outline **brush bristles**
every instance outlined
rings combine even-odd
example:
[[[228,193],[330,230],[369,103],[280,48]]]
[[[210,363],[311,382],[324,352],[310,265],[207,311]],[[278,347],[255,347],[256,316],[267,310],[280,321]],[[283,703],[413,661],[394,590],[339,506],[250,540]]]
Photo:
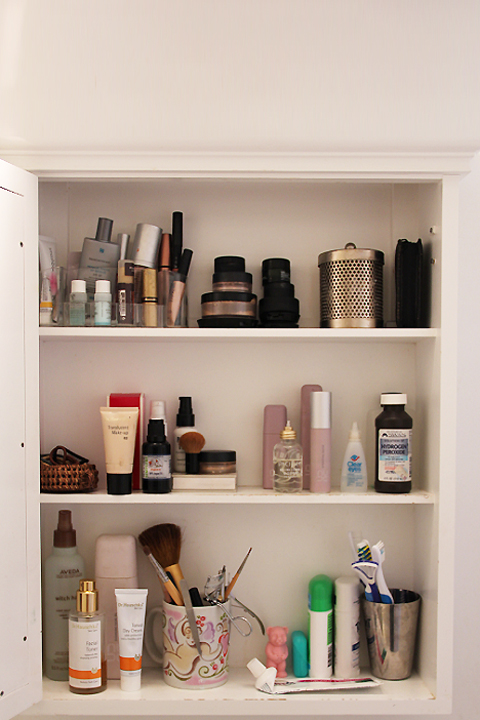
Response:
[[[182,449],[188,454],[198,454],[203,448],[205,444],[205,439],[203,435],[195,431],[191,431],[183,434],[179,439],[179,443]]]
[[[181,550],[181,529],[178,525],[170,523],[165,523],[149,527],[139,535],[139,540],[142,545],[149,547],[152,554],[157,561],[164,568],[178,564]]]

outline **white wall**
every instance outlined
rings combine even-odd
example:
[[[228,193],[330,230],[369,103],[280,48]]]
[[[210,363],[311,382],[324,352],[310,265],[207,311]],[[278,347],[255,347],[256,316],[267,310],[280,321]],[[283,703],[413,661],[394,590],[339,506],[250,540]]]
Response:
[[[480,2],[472,0],[183,0],[0,0],[0,155],[8,157],[8,151],[79,150],[167,150],[418,151],[480,149]],[[477,156],[472,173],[462,182],[459,329],[459,431],[457,535],[454,720],[474,718],[479,666],[477,645],[480,634],[480,620],[476,608],[480,584],[475,558],[480,539],[477,511],[480,499],[477,466],[480,347],[477,316],[480,299],[478,278],[480,235],[480,161]]]
[[[190,0],[0,0],[0,149],[40,149],[249,150],[275,151],[452,150],[480,147],[480,2],[474,0]]]

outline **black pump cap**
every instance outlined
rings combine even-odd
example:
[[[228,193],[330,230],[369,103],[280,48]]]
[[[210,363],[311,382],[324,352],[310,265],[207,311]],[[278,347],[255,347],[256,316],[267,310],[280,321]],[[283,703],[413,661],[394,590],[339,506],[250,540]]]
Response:
[[[149,443],[162,443],[166,441],[164,419],[150,419],[148,424],[147,441]]]
[[[106,218],[100,217],[98,220],[96,233],[95,240],[102,242],[110,242],[112,233],[113,220]]]
[[[285,258],[272,258],[263,260],[262,265],[262,284],[265,285],[272,282],[290,282],[290,261]]]
[[[193,413],[192,406],[192,397],[179,397],[179,407],[177,415],[176,422],[177,427],[193,427],[195,423],[195,417]]]
[[[245,272],[245,258],[238,256],[219,256],[214,259],[214,269],[215,273],[228,272]]]

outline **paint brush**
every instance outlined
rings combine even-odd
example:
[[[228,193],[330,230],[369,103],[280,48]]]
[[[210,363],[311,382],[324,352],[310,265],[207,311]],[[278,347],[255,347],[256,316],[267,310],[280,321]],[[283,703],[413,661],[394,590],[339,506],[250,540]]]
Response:
[[[176,605],[183,605],[182,596],[163,568],[160,564],[154,557],[150,549],[147,545],[143,545],[143,551],[150,561],[156,572],[159,578],[163,584],[167,593]]]
[[[226,589],[225,594],[224,601],[228,600],[229,595],[236,583],[240,574],[241,573],[250,554],[253,548],[250,548],[245,557],[243,561],[235,574]]]
[[[164,523],[153,526],[142,532],[139,536],[140,543],[149,547],[153,556],[166,572],[170,573],[178,590],[181,595],[180,584],[180,580],[184,578],[179,562],[181,547],[181,530],[179,526],[171,523]]]

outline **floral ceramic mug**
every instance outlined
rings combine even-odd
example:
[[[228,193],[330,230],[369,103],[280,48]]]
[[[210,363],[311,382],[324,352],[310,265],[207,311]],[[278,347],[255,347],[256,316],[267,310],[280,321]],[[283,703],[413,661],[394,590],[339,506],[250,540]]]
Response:
[[[198,654],[184,606],[178,606],[164,602],[162,607],[153,608],[147,620],[146,645],[150,655],[158,662],[159,658],[152,645],[152,625],[155,614],[162,611],[163,615],[163,672],[165,682],[174,687],[180,688],[201,689],[223,685],[228,680],[229,621],[225,610],[219,606],[193,607],[199,636],[202,656]]]

